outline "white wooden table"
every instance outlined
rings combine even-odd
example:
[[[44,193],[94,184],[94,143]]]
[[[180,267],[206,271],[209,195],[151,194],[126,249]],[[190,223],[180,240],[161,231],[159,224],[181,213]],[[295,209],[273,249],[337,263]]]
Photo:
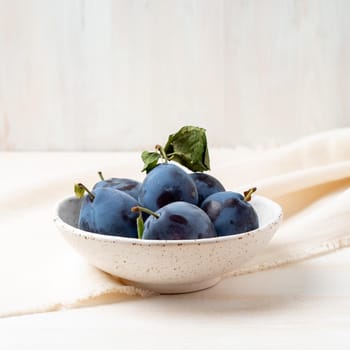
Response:
[[[227,279],[211,289],[195,293],[179,295],[157,296],[143,299],[139,298],[110,299],[108,304],[71,309],[56,312],[9,318],[0,320],[0,349],[7,349],[186,349],[265,349],[350,349],[350,249],[346,248],[336,252],[299,263],[263,272]]]

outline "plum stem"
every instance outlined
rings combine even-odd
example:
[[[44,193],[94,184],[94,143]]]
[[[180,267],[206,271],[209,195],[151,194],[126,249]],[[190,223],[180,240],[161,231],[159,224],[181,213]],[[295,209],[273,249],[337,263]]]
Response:
[[[248,202],[249,200],[250,202],[252,194],[258,189],[256,187],[252,187],[254,188],[251,188],[248,190],[244,192],[244,200]]]
[[[165,151],[164,152],[164,148],[160,145],[158,143],[155,147],[156,150],[159,151],[159,152],[163,159],[164,159],[165,163],[169,162],[167,161],[169,160],[167,155]]]
[[[101,171],[98,171],[98,174],[101,180],[104,181],[105,179]]]
[[[147,214],[151,215],[157,218],[157,220],[160,216],[160,215],[149,209],[141,206],[135,206],[131,208],[131,211],[134,212],[143,212]]]

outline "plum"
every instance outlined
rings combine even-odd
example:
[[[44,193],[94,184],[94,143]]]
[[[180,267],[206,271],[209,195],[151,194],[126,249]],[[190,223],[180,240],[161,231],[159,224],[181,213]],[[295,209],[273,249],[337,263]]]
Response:
[[[196,185],[198,193],[198,206],[200,206],[205,199],[210,195],[214,193],[225,191],[224,187],[220,181],[214,177],[208,174],[200,172],[195,172],[188,175],[190,175],[190,176],[194,181]]]
[[[78,227],[83,230],[95,233],[133,238],[137,238],[137,227],[136,222],[138,215],[130,210],[131,208],[138,205],[138,202],[130,195],[122,191],[109,188],[97,188],[83,197],[78,222]]]
[[[197,206],[187,202],[178,201],[167,204],[148,217],[144,224],[142,239],[161,240],[177,240],[198,239],[216,237],[216,232],[213,224],[207,214]],[[138,207],[141,211],[143,208]]]
[[[149,209],[155,211],[167,204],[177,201],[183,201],[194,204],[198,204],[198,194],[196,186],[190,175],[177,165],[168,163],[163,163],[158,165],[149,172],[142,183],[138,199],[140,205]]]
[[[139,193],[139,192],[141,185],[141,183],[135,180],[128,178],[114,178],[104,179],[104,178],[101,172],[98,172],[99,176],[100,176],[101,180],[94,185],[93,190],[95,190],[99,188],[111,188],[119,190],[124,192],[130,195],[136,199],[137,201]]]
[[[249,202],[251,195],[256,189],[252,189],[247,191],[244,196],[239,193],[231,191],[219,192],[213,194],[207,197],[202,204],[201,207],[207,214],[210,218],[214,225],[218,236],[224,236],[242,233],[258,228],[259,225],[258,216],[253,206]]]

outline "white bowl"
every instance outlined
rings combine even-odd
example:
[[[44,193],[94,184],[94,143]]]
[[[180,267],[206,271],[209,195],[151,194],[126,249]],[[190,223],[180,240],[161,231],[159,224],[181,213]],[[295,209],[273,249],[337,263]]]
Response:
[[[54,220],[57,227],[69,243],[92,265],[114,276],[121,278],[125,283],[162,293],[182,293],[205,289],[218,283],[224,274],[231,271],[256,255],[266,246],[276,231],[282,219],[282,209],[278,204],[267,198],[256,195],[250,200],[259,217],[259,229],[235,235],[214,238],[190,240],[143,240],[97,234],[84,231],[77,228],[81,200],[71,197],[65,199],[59,203]]]

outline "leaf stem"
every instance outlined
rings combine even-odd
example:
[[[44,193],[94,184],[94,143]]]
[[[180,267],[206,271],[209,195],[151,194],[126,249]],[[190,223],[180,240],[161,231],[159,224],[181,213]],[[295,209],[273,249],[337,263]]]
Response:
[[[169,160],[169,159],[164,149],[161,145],[157,144],[155,147],[156,150],[159,151],[160,154],[165,161],[166,164]]]

